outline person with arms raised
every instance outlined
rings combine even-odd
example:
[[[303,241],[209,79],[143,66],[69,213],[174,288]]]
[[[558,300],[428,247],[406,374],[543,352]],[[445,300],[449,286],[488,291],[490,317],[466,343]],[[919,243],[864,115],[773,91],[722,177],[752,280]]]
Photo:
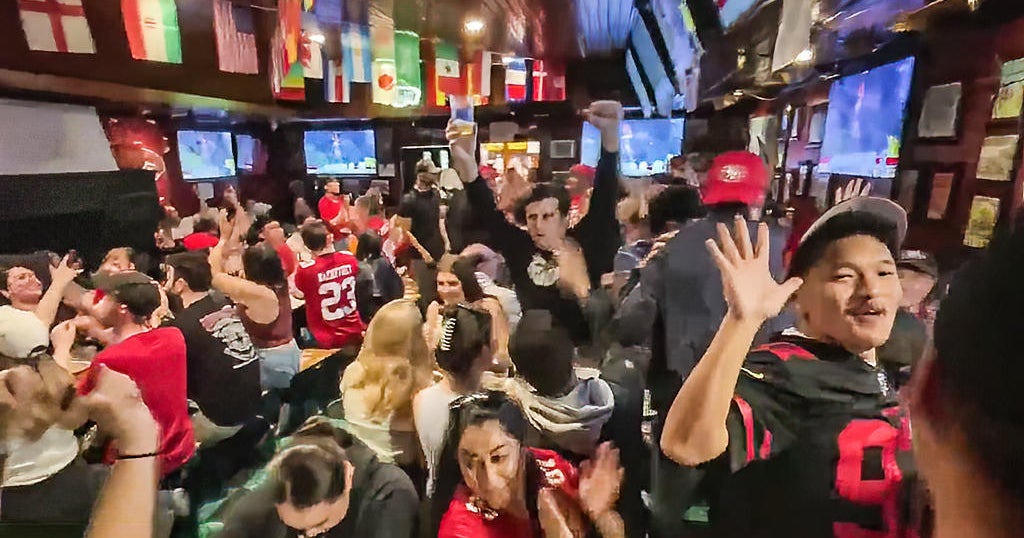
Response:
[[[526,225],[526,231],[508,222],[496,206],[494,194],[484,181],[478,179],[479,170],[475,156],[477,137],[464,135],[451,123],[447,132],[456,169],[465,184],[471,210],[478,221],[489,231],[493,247],[505,256],[523,309],[546,309],[565,325],[577,346],[590,343],[590,330],[583,311],[592,289],[598,287],[603,274],[611,271],[614,255],[619,246],[619,229],[614,212],[618,190],[617,167],[619,127],[623,114],[621,103],[600,100],[584,111],[585,119],[601,130],[602,150],[588,213],[574,229],[569,229],[570,198],[565,189],[550,183],[540,183],[520,202],[516,211],[517,219]]]

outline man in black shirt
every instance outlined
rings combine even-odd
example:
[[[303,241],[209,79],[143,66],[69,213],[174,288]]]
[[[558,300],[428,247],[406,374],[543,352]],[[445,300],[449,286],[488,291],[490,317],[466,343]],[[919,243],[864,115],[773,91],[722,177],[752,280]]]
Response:
[[[204,253],[180,253],[167,257],[169,291],[181,298],[183,309],[176,313],[171,324],[179,329],[185,337],[187,353],[187,377],[188,397],[197,403],[202,413],[216,425],[225,427],[238,426],[255,416],[258,412],[261,392],[258,362],[254,347],[232,305],[216,301],[210,294],[211,276],[209,265]]]
[[[401,200],[397,214],[396,224],[411,233],[415,240],[433,260],[438,260],[444,253],[444,243],[440,228],[440,216],[441,196],[436,187],[440,171],[431,160],[425,159],[416,164],[416,181],[412,190],[405,194]],[[418,247],[412,250],[412,259],[424,259],[425,257]]]
[[[473,217],[489,231],[493,248],[504,254],[523,309],[547,310],[564,325],[577,345],[590,343],[590,331],[584,311],[590,290],[599,286],[601,275],[611,271],[614,257],[621,243],[618,224],[614,212],[618,190],[617,167],[619,128],[623,113],[621,104],[613,101],[597,101],[584,113],[585,119],[601,130],[602,148],[588,214],[572,229],[568,229],[569,196],[565,189],[549,183],[537,184],[529,195],[519,203],[515,217],[526,225],[526,231],[510,223],[497,208],[494,195],[485,181],[479,180],[475,136],[462,136],[457,129],[449,127],[448,134],[456,169],[463,181]]]

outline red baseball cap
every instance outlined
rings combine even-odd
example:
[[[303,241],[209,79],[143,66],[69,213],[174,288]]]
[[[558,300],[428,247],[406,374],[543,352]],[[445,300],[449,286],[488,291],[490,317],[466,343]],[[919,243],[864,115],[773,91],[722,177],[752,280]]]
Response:
[[[744,151],[730,151],[717,156],[713,161],[702,189],[702,201],[706,205],[734,202],[742,203],[751,206],[761,205],[764,201],[769,182],[767,167],[760,157],[752,153]]]

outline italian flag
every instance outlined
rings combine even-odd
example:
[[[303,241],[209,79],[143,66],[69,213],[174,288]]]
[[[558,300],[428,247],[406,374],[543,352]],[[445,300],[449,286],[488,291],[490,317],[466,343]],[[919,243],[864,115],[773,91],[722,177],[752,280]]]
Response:
[[[182,64],[180,29],[178,25],[176,6],[174,0],[122,0],[122,11],[129,45],[133,59]]]

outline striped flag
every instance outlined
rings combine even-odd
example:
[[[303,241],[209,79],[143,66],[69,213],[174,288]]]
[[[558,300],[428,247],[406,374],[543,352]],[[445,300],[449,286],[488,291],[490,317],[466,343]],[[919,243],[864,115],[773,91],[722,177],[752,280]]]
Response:
[[[121,4],[126,32],[133,59],[181,64],[182,60],[181,41],[176,8],[174,0],[122,0]]]
[[[369,27],[352,23],[343,23],[341,36],[343,56],[342,61],[344,77],[348,83],[370,83],[372,75]]]
[[[466,93],[473,97],[473,102],[475,106],[481,106],[489,103],[491,91],[491,72],[495,53],[484,50],[480,50],[475,53],[471,62],[465,65],[467,86]]]
[[[287,49],[284,36],[284,30],[278,26],[271,41],[271,77],[272,93],[275,98],[280,100],[301,101],[305,99],[305,87],[302,63],[298,62],[291,64],[287,63]]]
[[[525,58],[513,58],[506,66],[506,101],[525,101],[527,98],[528,71]]]
[[[397,86],[397,76],[395,62],[395,37],[392,19],[378,17],[374,19],[370,29],[372,61],[372,100],[374,104],[393,105]]]
[[[435,62],[436,92],[435,101],[438,106],[444,106],[446,94],[460,94],[463,90],[458,50],[455,45],[444,41],[439,41],[435,47]]]
[[[350,103],[350,97],[349,86],[344,79],[341,62],[336,60],[331,60],[325,57],[324,62],[325,70],[324,74],[325,100],[330,103]]]
[[[287,65],[290,66],[300,61],[299,54],[299,50],[301,42],[302,24],[302,11],[301,0],[278,0],[278,14],[279,24],[282,30],[286,55],[285,60]]]
[[[395,61],[397,81],[396,95],[393,106],[399,107],[419,106],[422,96],[422,89],[420,59],[420,38],[417,33],[407,30],[396,30],[395,35]]]
[[[257,74],[259,69],[255,35],[253,29],[251,7],[235,6],[228,0],[213,0],[214,14],[214,28],[216,40],[219,70],[226,72],[245,74]]]
[[[82,0],[17,0],[23,30],[30,50],[53,52],[95,54],[95,47],[82,4]]]

